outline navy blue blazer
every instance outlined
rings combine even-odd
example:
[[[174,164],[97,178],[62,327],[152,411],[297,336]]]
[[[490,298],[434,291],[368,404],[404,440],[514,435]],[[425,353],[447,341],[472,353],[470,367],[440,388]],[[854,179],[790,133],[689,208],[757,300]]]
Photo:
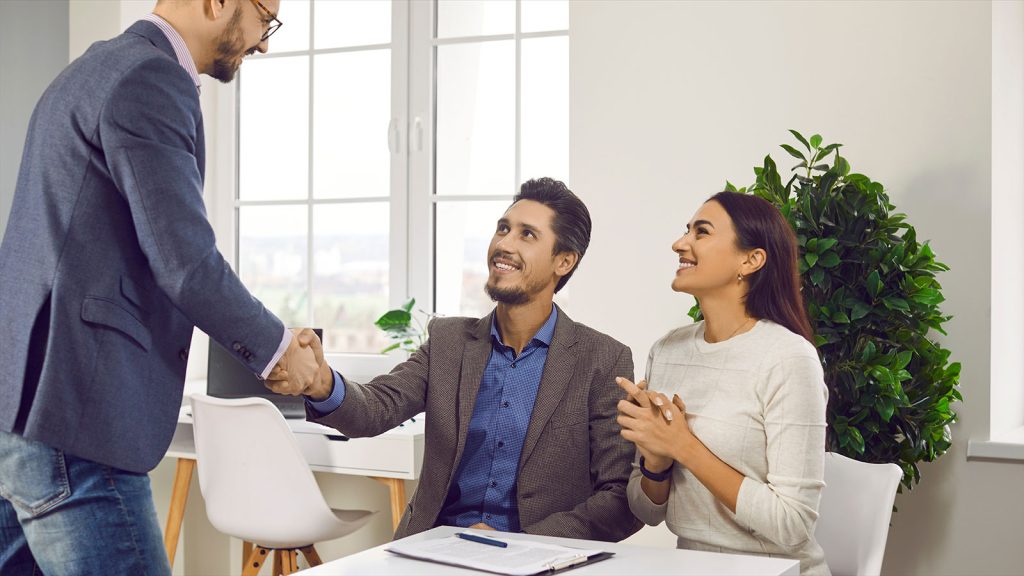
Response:
[[[246,290],[217,249],[202,199],[205,154],[202,118],[197,90],[163,33],[154,24],[140,20],[117,38],[97,43],[61,73],[43,94],[31,119],[9,221],[0,250],[0,428],[94,461],[134,472],[147,472],[160,461],[173,435],[184,382],[187,357],[194,324],[231,351],[254,372],[261,373],[280,346],[284,325]]]

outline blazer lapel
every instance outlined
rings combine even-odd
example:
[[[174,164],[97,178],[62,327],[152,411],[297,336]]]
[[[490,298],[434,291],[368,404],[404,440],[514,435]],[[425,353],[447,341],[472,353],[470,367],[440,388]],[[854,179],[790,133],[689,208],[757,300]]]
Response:
[[[458,402],[457,411],[458,433],[455,459],[451,471],[452,476],[457,469],[461,458],[480,385],[492,348],[490,330],[493,312],[478,321],[472,328],[467,331],[467,338],[462,358],[458,387]]]
[[[577,343],[576,324],[558,307],[558,315],[554,333],[528,428],[519,463],[520,469],[539,439],[548,421],[560,403],[570,383],[575,370],[578,354],[575,344]]]

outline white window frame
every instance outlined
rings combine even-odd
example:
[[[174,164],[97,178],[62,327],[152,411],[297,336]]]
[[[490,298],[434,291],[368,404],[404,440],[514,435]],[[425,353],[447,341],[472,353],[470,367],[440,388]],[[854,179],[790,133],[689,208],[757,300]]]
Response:
[[[429,243],[409,243],[409,293],[428,305],[431,311],[436,310],[435,246],[437,242],[435,226],[437,205],[446,202],[511,201],[521,182],[521,71],[522,67],[521,42],[529,38],[569,37],[569,30],[521,33],[522,0],[516,0],[515,28],[513,33],[443,39],[435,39],[437,11],[435,2],[412,2],[410,13],[409,144],[410,153],[409,172],[409,238],[431,238]],[[515,155],[514,186],[505,194],[481,195],[437,195],[435,188],[435,134],[436,50],[437,46],[509,40],[515,41]]]
[[[436,2],[415,0],[392,0],[392,118],[388,139],[394,160],[391,167],[390,274],[389,304],[395,308],[411,297],[417,298],[417,309],[435,311],[435,208],[440,202],[510,201],[518,189],[520,178],[521,41],[533,38],[568,37],[568,30],[521,33],[521,0],[516,1],[516,24],[514,33],[435,40]],[[505,194],[437,196],[434,187],[435,46],[498,40],[514,40],[516,57],[515,187]],[[238,201],[239,82],[223,85],[210,82],[203,86],[203,99],[208,121],[207,130],[220,137],[209,139],[213,145],[208,152],[207,186],[218,192],[207,196],[207,206],[218,240],[218,247],[238,270],[238,241],[237,210],[239,206],[289,204],[319,205],[359,202],[367,199],[312,199],[312,158],[309,165],[309,191],[304,201]],[[387,354],[327,353],[331,365],[355,379],[387,372],[406,355],[397,351]],[[351,51],[343,49],[314,49],[252,56],[253,59],[305,54],[311,55]],[[312,239],[307,245],[309,285],[313,292]],[[313,122],[313,63],[310,57],[310,127]],[[312,45],[315,2],[310,2],[310,36]],[[205,346],[205,339],[199,339],[198,345]],[[311,149],[313,134],[311,129],[309,135]]]

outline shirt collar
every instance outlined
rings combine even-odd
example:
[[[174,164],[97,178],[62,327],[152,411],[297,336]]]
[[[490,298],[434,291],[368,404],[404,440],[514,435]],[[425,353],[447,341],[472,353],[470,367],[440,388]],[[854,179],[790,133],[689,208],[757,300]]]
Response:
[[[200,90],[201,83],[198,72],[191,54],[188,49],[182,37],[174,28],[171,24],[161,17],[155,14],[147,14],[141,19],[154,24],[164,33],[174,50],[178,62],[190,76],[197,90]]]
[[[548,318],[531,340],[538,340],[546,346],[550,347],[557,319],[557,308],[552,304],[552,310]],[[494,341],[504,345],[498,331],[496,322],[497,316],[496,312],[492,313],[491,330],[491,336]]]

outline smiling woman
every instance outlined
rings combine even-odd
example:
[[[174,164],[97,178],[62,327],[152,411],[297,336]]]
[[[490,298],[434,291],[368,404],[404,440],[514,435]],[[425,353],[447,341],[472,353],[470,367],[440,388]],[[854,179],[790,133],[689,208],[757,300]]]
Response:
[[[636,443],[639,458],[627,489],[632,511],[651,526],[665,521],[683,548],[775,554],[800,558],[802,574],[829,574],[822,550],[813,537],[823,473],[827,389],[798,289],[796,238],[780,212],[766,200],[738,193],[720,192],[702,205],[672,248],[680,258],[672,285],[674,291],[690,293],[699,300],[705,321],[671,331],[654,345],[648,359],[646,385],[618,379],[629,398],[618,405],[623,438]]]

